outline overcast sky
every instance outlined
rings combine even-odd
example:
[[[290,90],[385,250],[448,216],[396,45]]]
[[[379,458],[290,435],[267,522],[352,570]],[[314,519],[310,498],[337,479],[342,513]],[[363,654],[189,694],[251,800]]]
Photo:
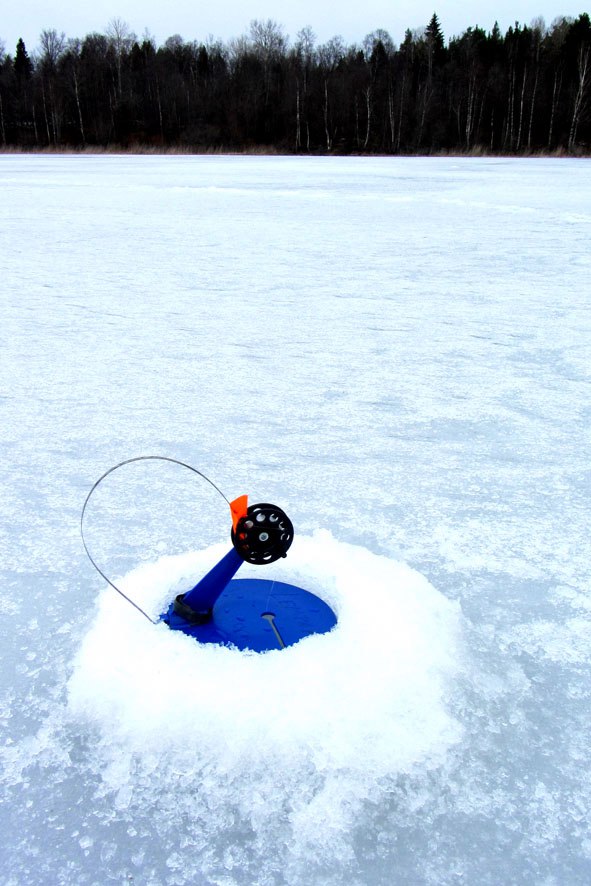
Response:
[[[82,37],[93,31],[104,32],[110,20],[116,17],[126,22],[139,37],[147,29],[160,45],[172,34],[179,34],[186,40],[205,40],[211,35],[225,40],[246,33],[251,19],[272,19],[282,25],[292,40],[303,26],[311,25],[320,43],[339,33],[347,44],[361,42],[366,34],[379,28],[387,30],[396,44],[400,43],[407,27],[413,29],[426,25],[436,10],[446,39],[476,24],[489,31],[497,19],[503,31],[517,20],[528,25],[534,17],[543,16],[549,25],[558,15],[576,16],[589,9],[589,2],[565,0],[475,0],[471,3],[449,0],[343,0],[337,3],[318,0],[200,0],[106,0],[92,3],[87,0],[55,0],[49,5],[46,0],[22,0],[10,3],[6,0],[0,15],[0,40],[4,42],[6,50],[13,54],[18,38],[22,36],[30,53],[36,48],[41,30],[53,28],[69,37]]]

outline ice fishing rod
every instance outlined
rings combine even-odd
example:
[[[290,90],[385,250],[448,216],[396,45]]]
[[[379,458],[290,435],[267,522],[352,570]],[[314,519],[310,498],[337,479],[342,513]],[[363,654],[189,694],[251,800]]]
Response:
[[[97,564],[90,551],[84,535],[84,517],[90,500],[99,485],[113,472],[126,465],[136,462],[154,460],[180,465],[207,481],[229,506],[232,519],[231,537],[233,548],[231,562],[226,564],[226,570],[230,565],[234,575],[242,561],[260,565],[271,563],[280,557],[285,557],[293,539],[293,525],[285,513],[276,506],[265,503],[248,506],[248,495],[242,495],[231,502],[214,482],[201,471],[187,463],[171,457],[156,455],[146,455],[124,460],[109,469],[94,483],[83,504],[80,521],[81,538],[88,558],[96,570],[111,587],[153,624],[159,624],[113,582]],[[191,600],[198,599],[202,604],[205,599],[211,602],[211,607],[193,614],[199,619],[209,615],[209,610],[213,608],[213,602],[217,597],[206,582],[198,594],[183,595]],[[177,609],[183,611],[185,618],[189,617],[187,610],[192,608],[177,597]],[[219,596],[219,580],[216,576],[215,591]]]
[[[157,624],[141,607],[127,596],[103,571],[98,565],[91,554],[84,535],[84,518],[89,501],[100,484],[113,472],[126,465],[141,461],[158,460],[173,463],[184,467],[206,480],[223,498],[231,506],[230,502],[221,490],[203,473],[189,464],[170,457],[157,455],[149,455],[130,458],[122,461],[109,469],[94,483],[87,496],[82,508],[80,520],[80,532],[84,548],[89,559],[96,570],[107,583],[152,623]]]

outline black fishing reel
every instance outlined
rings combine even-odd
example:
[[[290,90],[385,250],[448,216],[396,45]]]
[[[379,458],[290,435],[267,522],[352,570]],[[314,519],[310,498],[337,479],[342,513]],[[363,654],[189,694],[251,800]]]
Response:
[[[234,547],[245,562],[260,565],[271,563],[280,558],[285,557],[294,537],[294,531],[292,522],[282,509],[274,505],[266,503],[260,503],[248,507],[246,515],[240,518],[231,533],[231,537]]]

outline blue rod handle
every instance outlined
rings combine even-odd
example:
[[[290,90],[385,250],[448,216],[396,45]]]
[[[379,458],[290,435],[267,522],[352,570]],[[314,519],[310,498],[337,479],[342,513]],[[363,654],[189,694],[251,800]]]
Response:
[[[183,602],[192,609],[199,612],[212,610],[215,603],[237,571],[244,561],[233,547],[193,588],[184,595]]]

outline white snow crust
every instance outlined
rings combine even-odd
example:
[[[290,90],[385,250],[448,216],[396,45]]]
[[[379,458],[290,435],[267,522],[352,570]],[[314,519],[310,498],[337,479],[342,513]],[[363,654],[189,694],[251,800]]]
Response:
[[[192,841],[220,843],[220,817],[238,816],[267,854],[313,856],[316,866],[327,868],[350,853],[349,834],[365,802],[380,803],[401,774],[427,770],[444,760],[446,750],[461,739],[461,728],[445,708],[462,657],[458,604],[447,601],[417,571],[357,546],[340,543],[325,531],[294,541],[287,564],[273,568],[274,578],[298,583],[324,597],[338,614],[338,625],[330,634],[308,637],[288,649],[259,654],[199,643],[161,624],[154,627],[111,589],[101,596],[98,615],[77,656],[69,686],[69,712],[75,719],[98,727],[103,788],[112,792],[115,809],[151,808],[156,815],[165,803],[174,822],[181,804]],[[222,545],[197,553],[164,558],[127,576],[121,589],[156,615],[171,600],[171,587],[188,589],[225,551]],[[280,873],[276,857],[266,863]]]

